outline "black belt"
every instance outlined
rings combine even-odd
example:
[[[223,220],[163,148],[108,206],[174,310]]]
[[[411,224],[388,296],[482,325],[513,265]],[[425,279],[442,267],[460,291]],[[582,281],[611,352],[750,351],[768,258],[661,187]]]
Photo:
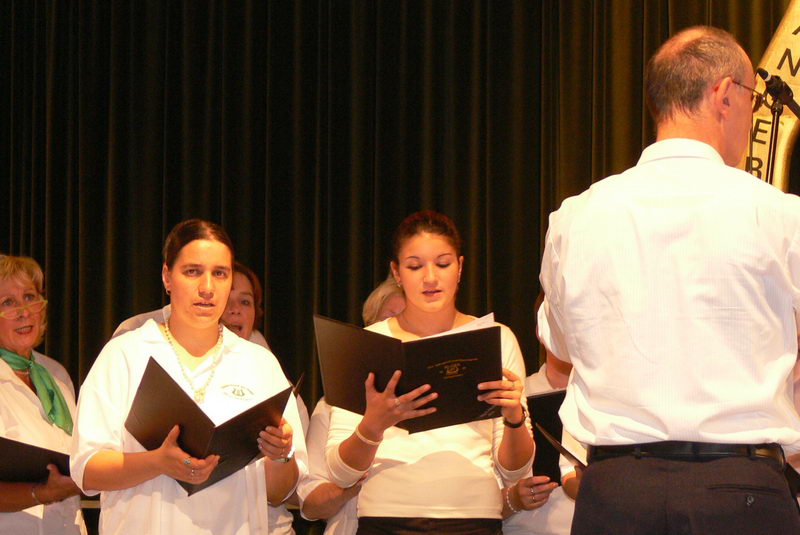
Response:
[[[753,445],[741,444],[729,444],[677,441],[664,441],[659,442],[624,445],[610,445],[588,446],[587,457],[589,463],[620,456],[649,457],[654,457],[674,460],[695,461],[707,461],[727,457],[748,457],[754,459],[769,459],[777,462],[782,469],[785,463],[784,453],[780,445],[774,443]]]

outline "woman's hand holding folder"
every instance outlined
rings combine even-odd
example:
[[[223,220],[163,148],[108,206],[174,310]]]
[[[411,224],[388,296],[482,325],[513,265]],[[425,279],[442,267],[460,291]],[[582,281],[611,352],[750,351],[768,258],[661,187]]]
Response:
[[[178,480],[193,484],[199,484],[205,482],[219,463],[219,455],[210,455],[204,459],[195,458],[181,449],[177,442],[180,434],[180,427],[176,424],[156,451],[160,458],[161,473]]]
[[[402,421],[427,415],[436,411],[436,407],[420,408],[439,397],[435,392],[426,394],[432,387],[428,384],[423,385],[403,395],[397,396],[395,390],[402,373],[396,369],[383,392],[379,392],[375,387],[375,377],[373,373],[369,374],[365,382],[367,408],[360,425],[360,432],[370,440],[378,442],[382,440],[384,431]]]

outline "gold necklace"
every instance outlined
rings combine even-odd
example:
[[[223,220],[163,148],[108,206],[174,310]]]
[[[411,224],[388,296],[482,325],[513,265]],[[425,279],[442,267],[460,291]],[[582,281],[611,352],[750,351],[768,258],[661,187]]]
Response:
[[[203,402],[206,394],[206,390],[213,379],[217,367],[221,359],[221,351],[217,351],[221,347],[223,339],[223,331],[221,323],[219,326],[219,333],[217,342],[212,350],[216,351],[210,373],[208,378],[203,386],[196,390],[192,380],[188,375],[179,355],[178,343],[173,338],[170,331],[168,321],[163,324],[165,336],[176,356],[183,377],[188,383],[193,393],[194,400],[199,404]]]

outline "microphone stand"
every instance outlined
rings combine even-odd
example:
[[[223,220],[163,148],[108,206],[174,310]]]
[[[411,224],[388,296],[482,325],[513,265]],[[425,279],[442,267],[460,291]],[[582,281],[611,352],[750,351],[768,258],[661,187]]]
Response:
[[[794,99],[792,88],[779,77],[770,75],[765,69],[759,68],[755,71],[765,81],[766,89],[766,93],[772,97],[772,102],[770,108],[772,115],[772,120],[771,131],[768,149],[768,154],[765,181],[770,184],[773,184],[773,179],[780,117],[783,111],[784,105],[788,106],[795,116],[800,118],[800,107]]]
[[[773,184],[773,180],[778,134],[780,123],[780,118],[782,114],[784,106],[783,102],[773,96],[772,103],[770,106],[772,117],[772,123],[768,148],[767,167],[766,166],[765,181],[769,184]]]

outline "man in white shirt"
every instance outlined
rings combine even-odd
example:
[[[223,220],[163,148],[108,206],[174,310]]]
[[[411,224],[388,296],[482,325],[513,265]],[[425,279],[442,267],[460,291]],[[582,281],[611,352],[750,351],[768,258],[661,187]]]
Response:
[[[750,130],[755,81],[751,62],[732,36],[718,29],[696,26],[671,37],[656,53],[647,66],[647,99],[657,126],[657,142],[644,150],[637,166],[595,184],[583,194],[566,200],[551,216],[540,278],[547,297],[539,311],[539,332],[546,346],[560,359],[573,363],[574,371],[560,415],[568,432],[588,447],[589,466],[583,476],[573,519],[572,535],[625,535],[800,533],[800,516],[782,473],[785,455],[800,451],[800,419],[792,404],[792,370],[797,351],[795,311],[800,309],[800,198],[786,194],[734,167],[744,155]]]

